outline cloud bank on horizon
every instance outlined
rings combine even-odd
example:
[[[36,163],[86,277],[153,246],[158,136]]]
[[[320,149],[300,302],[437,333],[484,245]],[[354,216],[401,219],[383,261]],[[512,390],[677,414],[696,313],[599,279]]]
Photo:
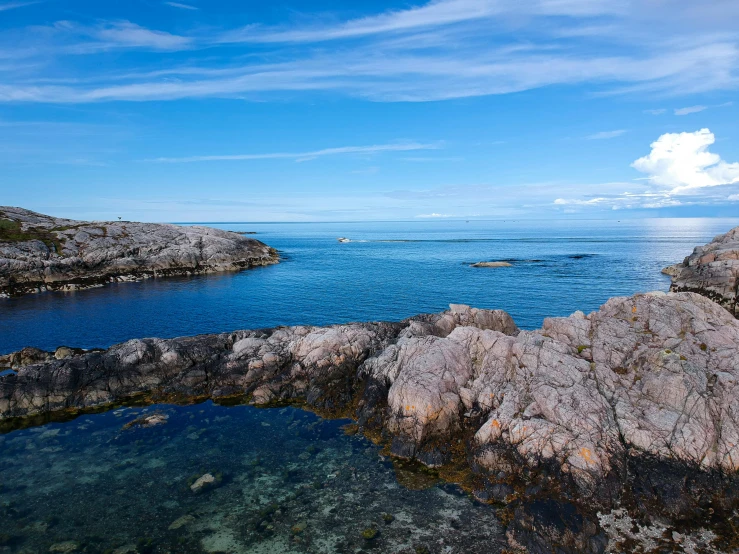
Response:
[[[0,161],[13,202],[43,209],[60,205],[68,216],[101,216],[120,207],[120,198],[100,191],[126,188],[128,210],[141,219],[280,219],[418,218],[539,216],[633,210],[679,215],[725,213],[739,202],[739,164],[725,161],[739,159],[733,98],[739,86],[739,2],[714,0],[698,4],[688,0],[414,0],[377,0],[340,8],[330,0],[282,0],[263,5],[227,0],[111,4],[82,0],[0,1]]]
[[[647,175],[646,181],[650,186],[650,190],[640,193],[626,192],[621,194],[587,199],[556,199],[555,204],[560,206],[573,205],[585,206],[590,205],[609,205],[614,209],[641,207],[653,208],[682,205],[683,201],[694,202],[696,197],[710,189],[720,199],[723,189],[723,199],[729,202],[736,201],[739,195],[733,193],[739,181],[739,163],[726,163],[719,155],[708,151],[709,147],[715,143],[715,135],[708,129],[702,129],[694,132],[666,133],[651,144],[651,153],[633,162],[632,167]]]

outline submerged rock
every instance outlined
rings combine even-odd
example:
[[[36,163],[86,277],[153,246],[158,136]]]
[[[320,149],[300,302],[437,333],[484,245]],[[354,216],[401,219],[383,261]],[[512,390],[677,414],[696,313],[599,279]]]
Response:
[[[130,281],[143,278],[231,271],[279,262],[277,252],[261,242],[236,233],[199,226],[186,227],[168,224],[153,224],[122,221],[110,222],[85,222],[51,217],[20,208],[0,207],[0,295],[15,295],[46,290],[78,290],[117,281]]]
[[[49,553],[68,554],[80,551],[80,544],[75,541],[64,541],[66,542],[57,543],[53,544],[49,549]]]
[[[216,477],[209,473],[206,473],[197,479],[189,488],[194,492],[200,492],[215,485],[217,480]]]
[[[180,517],[170,524],[168,528],[170,530],[176,530],[187,526],[196,521],[196,518],[193,516],[188,514]]]
[[[487,262],[480,262],[474,263],[469,267],[482,268],[493,268],[508,267],[512,267],[512,264],[510,262],[502,261],[489,261]]]
[[[708,245],[696,247],[691,255],[685,258],[683,263],[667,267],[662,272],[672,277],[671,290],[677,292],[695,292],[710,298],[724,307],[739,318],[739,226],[725,234],[717,236]]]
[[[158,412],[156,413],[144,415],[124,425],[124,429],[136,427],[146,428],[161,425],[167,423],[168,419],[168,415]]]

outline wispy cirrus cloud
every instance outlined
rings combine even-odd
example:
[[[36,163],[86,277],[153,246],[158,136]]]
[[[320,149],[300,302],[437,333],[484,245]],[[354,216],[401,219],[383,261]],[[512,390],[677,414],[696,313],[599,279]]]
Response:
[[[161,157],[145,161],[164,163],[186,163],[220,161],[244,161],[278,159],[291,159],[297,161],[308,161],[322,157],[329,156],[356,154],[366,154],[370,155],[389,152],[403,152],[423,150],[432,150],[441,148],[444,143],[423,143],[410,142],[406,143],[395,143],[364,146],[348,146],[329,148],[307,152],[293,153],[282,152],[272,153],[261,153],[214,155],[201,155],[175,158]]]
[[[22,60],[18,67],[24,70],[15,72],[22,77],[16,79],[37,84],[42,84],[54,79],[71,83],[83,83],[91,79],[100,80],[100,72],[105,70],[106,66],[95,66],[96,71],[80,71],[49,74],[49,67],[53,67],[52,62],[78,56],[93,56],[114,50],[155,52],[168,51],[175,52],[194,48],[197,42],[192,38],[144,27],[127,20],[102,21],[91,24],[83,24],[68,20],[59,20],[50,25],[34,26],[25,29],[0,31],[0,60],[7,51],[14,60]],[[126,58],[120,58],[111,71],[111,75],[128,73],[128,71],[120,72],[119,67],[127,67]],[[10,71],[3,72],[0,67],[0,76],[5,72],[5,82],[12,80],[14,73]],[[46,72],[32,73],[34,65]]]
[[[92,27],[81,26],[71,22],[60,22],[56,24],[57,28],[88,36],[96,40],[83,46],[83,50],[87,47],[103,49],[116,48],[149,48],[155,50],[176,50],[188,47],[192,43],[192,39],[162,31],[145,28],[129,21],[124,20],[111,22]]]
[[[169,2],[163,2],[165,5],[176,8],[181,9],[193,11],[196,11],[200,9],[198,7],[187,4],[176,2],[171,2],[167,1]]]
[[[683,116],[704,111],[708,109],[708,107],[703,105],[697,105],[693,106],[675,109],[674,114],[678,116]]]
[[[15,2],[4,3],[0,3],[0,12],[15,9],[24,7],[40,3],[40,0],[39,1]]]
[[[327,25],[317,24],[295,28],[266,28],[256,25],[250,25],[222,36],[223,42],[252,42],[259,43],[282,42],[319,42],[425,29],[478,20],[487,20],[498,18],[530,16],[547,17],[590,17],[622,13],[626,6],[626,2],[619,0],[608,2],[601,0],[532,0],[528,2],[502,2],[498,0],[434,0],[424,5],[402,10],[394,10],[377,15],[350,20],[342,23]]]
[[[145,101],[216,97],[262,100],[264,93],[293,94],[298,91],[340,94],[380,102],[423,102],[512,93],[555,85],[584,85],[599,93],[676,95],[739,88],[739,35],[716,16],[711,31],[684,23],[679,36],[669,32],[675,21],[690,21],[688,0],[674,0],[671,6],[639,6],[632,0],[533,0],[527,3],[498,0],[433,0],[405,9],[389,10],[364,17],[344,20],[337,14],[304,15],[299,22],[273,26],[252,24],[231,29],[196,28],[188,34],[146,28],[130,21],[110,21],[88,26],[66,21],[45,27],[17,31],[8,45],[16,58],[21,54],[15,44],[24,31],[28,36],[23,58],[39,60],[40,71],[5,72],[0,80],[0,102],[86,103],[114,101]],[[47,70],[68,65],[51,63],[66,54],[95,54],[115,49],[123,51],[187,52],[187,57],[157,60],[157,69],[140,65],[140,58],[121,56],[116,65],[66,73]],[[173,7],[196,7],[178,2],[164,2]],[[330,41],[338,45],[327,49],[323,43]]]
[[[437,52],[431,55],[427,52],[388,53],[370,48],[338,54],[319,52],[312,57],[298,61],[212,68],[199,72],[190,68],[172,69],[168,78],[135,80],[123,84],[107,82],[102,74],[100,84],[48,85],[41,83],[0,84],[0,101],[78,103],[113,101],[140,101],[214,97],[234,97],[263,92],[330,91],[381,102],[420,102],[512,93],[553,85],[580,84],[639,80],[659,89],[681,83],[685,76],[706,72],[708,65],[716,65],[731,58],[729,50],[723,46],[715,46],[661,53],[647,60],[622,57],[596,58],[558,55],[550,52],[512,54],[508,48],[460,53]],[[159,48],[166,49],[176,44],[184,46],[187,42],[158,36]],[[130,39],[117,45],[132,46],[142,43]],[[706,76],[705,85],[712,87]]]
[[[600,132],[584,137],[588,140],[605,140],[615,138],[623,135],[628,132],[622,129],[621,130],[605,131]]]

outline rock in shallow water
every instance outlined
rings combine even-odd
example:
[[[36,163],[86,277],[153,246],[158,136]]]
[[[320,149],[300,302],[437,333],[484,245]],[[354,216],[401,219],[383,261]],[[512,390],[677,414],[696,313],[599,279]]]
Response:
[[[511,263],[503,261],[490,261],[486,262],[480,262],[474,263],[469,267],[480,268],[495,268],[508,267],[512,267]]]
[[[216,483],[216,477],[209,473],[206,473],[197,479],[189,488],[194,492],[200,492],[215,485]]]
[[[77,290],[116,281],[131,281],[141,278],[197,274],[238,270],[250,267],[278,263],[278,252],[259,241],[231,232],[200,226],[187,227],[168,224],[152,224],[121,221],[113,222],[84,222],[51,217],[20,208],[0,207],[0,295],[13,295],[46,290]]]

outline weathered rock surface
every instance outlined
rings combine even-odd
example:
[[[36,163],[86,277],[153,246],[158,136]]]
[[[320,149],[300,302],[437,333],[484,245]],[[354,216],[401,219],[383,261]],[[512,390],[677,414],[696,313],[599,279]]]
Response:
[[[51,217],[20,208],[0,207],[0,295],[13,295],[46,290],[73,290],[95,286],[114,281],[128,281],[142,278],[233,271],[278,262],[277,252],[261,242],[236,233],[198,226],[186,227],[167,224],[151,224],[120,221],[116,222],[84,222]]]
[[[19,351],[0,356],[0,367],[5,367],[13,369],[37,363],[47,362],[56,359],[63,359],[88,352],[87,350],[60,346],[53,352],[48,352],[32,347],[27,347]]]
[[[725,234],[717,236],[708,245],[696,247],[691,255],[685,258],[683,263],[667,267],[662,272],[672,277],[671,290],[675,292],[694,292],[704,295],[722,305],[734,315],[739,317],[739,226]]]
[[[475,460],[481,466],[495,471],[508,469],[499,455],[501,444],[531,467],[552,462],[586,486],[615,470],[625,454],[643,454],[708,470],[739,471],[739,321],[709,299],[692,293],[653,293],[612,299],[596,312],[546,320],[541,330],[520,332],[507,314],[455,305],[443,314],[420,316],[398,323],[372,323],[317,327],[293,327],[164,340],[133,340],[102,352],[88,353],[19,368],[17,374],[0,377],[0,414],[5,418],[67,408],[97,406],[142,392],[175,397],[218,397],[247,394],[258,404],[299,399],[319,408],[341,410],[357,400],[359,422],[381,428],[393,438],[393,452],[435,465],[446,460],[445,443],[473,421]]]

